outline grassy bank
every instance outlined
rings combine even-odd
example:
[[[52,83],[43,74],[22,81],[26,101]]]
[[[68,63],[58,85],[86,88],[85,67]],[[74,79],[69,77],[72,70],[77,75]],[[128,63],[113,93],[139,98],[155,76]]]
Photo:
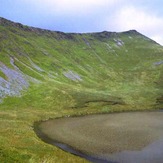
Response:
[[[109,92],[108,95],[105,91],[97,92],[96,89],[91,88],[85,90],[79,87],[71,86],[67,87],[67,85],[50,82],[45,84],[35,85],[30,88],[29,92],[26,92],[24,96],[20,97],[9,97],[3,100],[5,101],[0,105],[0,145],[0,161],[3,162],[52,162],[86,162],[85,160],[67,153],[57,148],[47,144],[41,141],[36,135],[33,129],[34,122],[42,120],[46,120],[50,118],[54,118],[66,116],[77,115],[81,115],[97,113],[105,113],[109,112],[120,111],[148,109],[154,109],[151,107],[147,108],[147,106],[143,107],[144,106],[134,107],[135,106],[125,104],[122,100],[116,97],[111,96]]]

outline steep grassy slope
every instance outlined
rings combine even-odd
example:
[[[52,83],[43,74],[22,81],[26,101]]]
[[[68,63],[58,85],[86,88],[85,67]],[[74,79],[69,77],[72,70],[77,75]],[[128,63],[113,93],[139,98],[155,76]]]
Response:
[[[163,47],[134,30],[120,33],[108,32],[81,34],[55,32],[26,26],[0,18],[0,97],[1,101],[0,108],[0,162],[79,162],[84,160],[68,154],[56,148],[45,144],[38,139],[31,127],[35,121],[51,118],[70,115],[75,115],[116,111],[131,110],[155,109],[163,107]]]

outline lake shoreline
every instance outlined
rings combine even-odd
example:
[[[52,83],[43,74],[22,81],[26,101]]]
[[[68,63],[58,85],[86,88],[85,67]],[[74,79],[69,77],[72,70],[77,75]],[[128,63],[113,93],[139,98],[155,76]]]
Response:
[[[40,122],[35,122],[34,125],[34,131],[38,137],[39,138],[44,142],[57,147],[64,151],[79,157],[81,157],[91,162],[98,163],[115,163],[117,162],[108,161],[107,159],[107,161],[103,159],[101,159],[88,155],[84,153],[79,150],[75,149],[69,145],[64,143],[62,143],[48,137],[47,135],[40,131],[38,125],[39,127],[39,125],[42,121]]]
[[[81,150],[76,150],[75,148],[71,146],[66,144],[67,143],[62,143],[53,139],[52,139],[42,132],[41,131],[39,127],[40,124],[47,121],[52,120],[60,119],[65,118],[65,119],[69,118],[82,117],[96,115],[104,115],[117,114],[121,113],[121,114],[125,113],[140,112],[140,113],[145,112],[162,112],[163,110],[161,109],[159,110],[152,110],[134,111],[120,112],[116,112],[101,114],[103,113],[99,114],[98,113],[96,114],[82,115],[78,116],[74,115],[75,116],[66,117],[62,117],[54,118],[54,119],[52,118],[48,120],[44,121],[35,122],[34,125],[34,130],[37,136],[43,141],[49,144],[56,146],[65,151],[75,155],[78,156],[82,157],[88,160],[89,161],[93,162],[108,163],[113,163],[113,161],[112,161],[101,159],[96,158],[96,156],[92,156],[88,154],[86,154],[80,151]]]

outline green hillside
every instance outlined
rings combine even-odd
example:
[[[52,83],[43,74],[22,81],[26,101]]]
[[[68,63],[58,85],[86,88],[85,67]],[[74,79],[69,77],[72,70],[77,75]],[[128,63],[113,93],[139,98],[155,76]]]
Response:
[[[44,143],[38,138],[33,130],[34,122],[51,118],[74,115],[80,115],[96,113],[104,113],[118,111],[158,109],[163,108],[163,47],[145,36],[134,30],[118,33],[114,32],[86,33],[85,34],[56,32],[25,26],[19,23],[12,22],[0,17],[0,114],[0,162],[53,162],[71,162],[86,162],[85,160],[67,153],[57,148]]]

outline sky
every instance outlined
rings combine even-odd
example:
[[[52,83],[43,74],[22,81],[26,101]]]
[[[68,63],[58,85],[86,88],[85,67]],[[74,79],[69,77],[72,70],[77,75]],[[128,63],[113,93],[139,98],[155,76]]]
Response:
[[[94,32],[109,31],[120,32],[129,30],[134,29],[143,34],[149,37],[162,45],[163,45],[163,0],[100,0],[0,0],[0,17],[3,17],[7,19],[27,25],[42,28],[56,31],[69,32],[81,32],[79,33]]]

